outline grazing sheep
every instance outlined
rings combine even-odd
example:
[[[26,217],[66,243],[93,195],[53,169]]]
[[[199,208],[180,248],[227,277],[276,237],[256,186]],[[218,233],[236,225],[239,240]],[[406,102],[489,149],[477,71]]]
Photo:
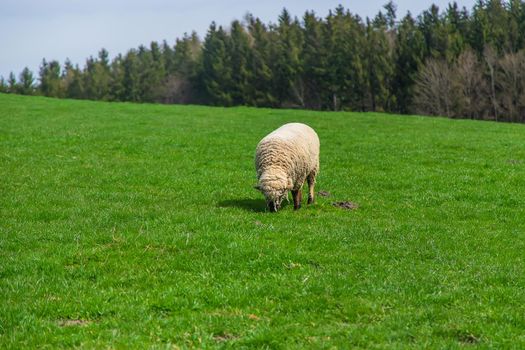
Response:
[[[305,124],[297,123],[290,123],[282,126],[266,136],[259,143],[256,149],[255,163],[258,181],[256,188],[263,193],[270,211],[275,212],[279,209],[283,200],[287,195],[288,191],[292,191],[295,209],[299,209],[301,205],[303,183],[308,180],[309,191],[308,204],[314,203],[314,193],[315,179],[319,169],[319,154],[320,144],[319,139],[314,130]]]

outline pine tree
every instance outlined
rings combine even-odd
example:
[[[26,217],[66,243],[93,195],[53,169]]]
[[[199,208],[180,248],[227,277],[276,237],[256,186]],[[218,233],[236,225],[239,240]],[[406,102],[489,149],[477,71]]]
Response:
[[[326,45],[326,35],[325,28],[321,20],[317,18],[314,12],[306,12],[303,18],[304,24],[304,39],[302,51],[302,77],[305,87],[305,104],[306,108],[323,109],[330,108],[329,103],[328,86],[327,82],[329,69],[328,62],[328,57]]]
[[[8,92],[8,87],[7,83],[2,75],[1,77],[0,75],[0,93],[4,93]]]
[[[153,98],[153,93],[152,89],[155,87],[154,84],[155,79],[151,75],[152,70],[153,66],[153,59],[151,53],[144,45],[140,45],[137,51],[138,75],[139,83],[138,81],[139,101],[144,102],[152,102]]]
[[[110,88],[111,84],[111,75],[109,63],[109,55],[106,49],[100,49],[97,60],[91,57],[86,60],[86,65],[84,70],[83,79],[84,97],[89,99],[98,100],[110,100],[111,98]]]
[[[19,87],[14,72],[10,72],[9,77],[7,83],[7,91],[10,93],[18,93]]]
[[[408,113],[412,105],[414,82],[418,72],[423,63],[425,52],[425,39],[422,33],[417,27],[415,21],[409,12],[403,19],[399,25],[396,40],[397,44],[395,49],[394,58],[395,67],[391,90],[395,97],[395,111],[402,113]]]
[[[385,18],[386,22],[385,22],[387,29],[392,30],[395,28],[397,15],[397,7],[394,3],[393,1],[389,1],[388,3],[383,6],[386,12]],[[379,18],[382,14],[380,13]]]
[[[149,86],[148,96],[144,100],[153,102],[161,100],[162,88],[162,84],[165,80],[166,74],[165,64],[163,56],[160,47],[157,42],[153,41],[150,45],[151,63],[149,67],[146,67],[146,76]]]
[[[198,61],[200,59],[201,51],[201,44],[196,32],[193,32],[189,37],[186,33],[182,39],[177,39],[176,41],[173,60],[174,71],[177,75],[192,79],[195,77]]]
[[[249,32],[253,42],[249,64],[249,85],[253,88],[249,91],[248,104],[256,106],[273,107],[277,105],[277,100],[273,93],[272,89],[273,73],[271,67],[271,37],[266,26],[257,18],[249,17]]]
[[[248,68],[248,65],[251,58],[251,50],[248,36],[245,30],[239,21],[233,21],[231,25],[229,51],[228,56],[231,56],[232,74],[232,89],[231,93],[232,97],[232,101],[234,105],[242,105],[247,103],[250,95],[253,95],[252,88],[249,83],[251,73]]]
[[[84,91],[83,98],[94,100],[98,99],[97,98],[96,73],[97,75],[96,68],[96,63],[95,59],[91,55],[86,61],[82,76],[83,79],[82,84]]]
[[[456,2],[449,5],[444,17],[444,22],[445,30],[448,35],[448,46],[446,56],[449,62],[457,59],[467,48],[468,27],[469,21],[467,9],[460,10]]]
[[[512,50],[512,46],[508,24],[511,23],[510,19],[505,7],[503,0],[488,0],[486,7],[488,16],[489,30],[489,39],[488,43],[497,48],[498,53],[501,54]]]
[[[201,44],[197,35],[194,31],[191,35],[184,34],[183,38],[177,40],[173,51],[168,55],[169,50],[164,53],[166,69],[166,74],[159,97],[164,103],[194,103],[202,101],[198,90],[205,90],[202,88],[198,89],[197,68],[201,53]]]
[[[329,64],[331,68],[329,78],[333,109],[362,110],[366,109],[366,97],[368,89],[367,82],[367,71],[365,67],[365,50],[366,44],[365,29],[359,17],[353,15],[340,6],[336,9],[335,14],[330,13],[327,19],[327,23],[329,31]]]
[[[478,0],[475,5],[473,10],[469,39],[469,43],[478,53],[481,57],[486,46],[490,46],[495,48],[499,55],[512,49],[511,36],[516,34],[509,34],[509,28],[508,26],[511,21],[502,0]]]
[[[59,62],[55,60],[48,62],[44,59],[40,68],[39,76],[40,80],[40,91],[44,96],[55,97],[64,97],[65,93],[62,84],[60,72],[61,71]]]
[[[489,32],[489,20],[487,14],[484,0],[478,0],[474,6],[473,11],[469,23],[469,27],[467,39],[469,46],[473,48],[476,52],[479,57],[482,57],[486,44],[488,40]]]
[[[292,20],[288,10],[284,9],[279,17],[279,23],[276,29],[276,35],[272,54],[274,58],[271,67],[274,74],[273,84],[274,82],[273,90],[276,97],[281,105],[288,103],[297,104],[304,106],[304,101],[303,84],[300,80],[302,63],[300,62],[302,43],[302,31],[297,20]]]
[[[161,54],[162,56],[162,60],[164,63],[165,72],[166,76],[167,76],[171,75],[175,73],[174,52],[174,49],[168,44],[166,40],[164,40],[162,44]]]
[[[95,89],[95,95],[98,100],[110,100],[110,92],[111,76],[109,62],[109,55],[108,51],[103,48],[99,51],[98,58],[95,65],[94,79]]]
[[[509,39],[512,52],[516,52],[524,48],[525,48],[525,2],[522,0],[509,0],[506,6],[507,11],[509,16],[508,27],[507,31],[509,35]]]
[[[202,57],[201,81],[207,96],[208,102],[215,105],[228,106],[232,106],[233,100],[231,93],[233,83],[232,78],[232,70],[231,57],[228,55],[230,42],[228,37],[222,27],[217,28],[214,22],[209,29],[204,42]]]
[[[431,5],[430,9],[423,12],[423,13],[418,19],[418,27],[425,40],[425,58],[447,58],[449,44],[448,39],[449,39],[447,29],[436,5]]]
[[[375,111],[384,111],[389,109],[391,100],[390,92],[389,88],[392,80],[394,71],[392,55],[392,45],[389,40],[387,27],[388,23],[380,12],[373,21],[367,20],[367,27],[366,64],[367,66],[369,94],[370,101],[368,109]]]
[[[18,93],[26,95],[30,95],[34,94],[35,90],[34,84],[35,80],[33,74],[29,68],[25,67],[21,73],[19,77],[19,80]]]
[[[125,93],[124,78],[125,77],[124,70],[123,56],[120,54],[115,57],[111,63],[110,68],[110,100],[115,101],[125,101],[126,99]]]
[[[123,85],[124,89],[123,94],[121,97],[121,100],[126,101],[139,102],[141,101],[140,78],[140,64],[138,59],[136,50],[130,50],[124,58],[123,63]]]
[[[82,73],[78,66],[74,66],[69,59],[66,59],[61,79],[63,83],[65,91],[65,96],[68,98],[80,99],[84,98],[83,84],[83,80]]]

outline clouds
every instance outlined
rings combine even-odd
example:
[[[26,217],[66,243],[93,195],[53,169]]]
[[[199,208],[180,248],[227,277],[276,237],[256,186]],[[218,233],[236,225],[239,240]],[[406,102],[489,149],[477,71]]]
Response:
[[[279,13],[285,6],[293,15],[302,16],[305,10],[315,10],[318,15],[325,16],[329,9],[335,8],[339,3],[363,17],[372,16],[379,11],[387,0],[347,1],[335,0],[304,0],[282,1],[226,0],[222,1],[200,0],[68,0],[0,0],[0,75],[6,77],[11,70],[18,74],[26,65],[36,73],[42,58],[58,60],[62,63],[68,57],[75,63],[84,64],[85,59],[91,55],[95,56],[102,47],[106,48],[112,56],[142,44],[148,45],[152,40],[160,41],[164,39],[171,43],[185,32],[197,31],[202,38],[205,34],[208,26],[213,20],[226,27],[234,19],[241,19],[248,11],[259,17],[265,22],[275,22]],[[398,1],[399,15],[404,15],[409,8],[415,15],[431,5],[431,1],[410,0]],[[465,0],[458,2],[470,8],[475,0]],[[436,1],[443,9],[446,5],[447,1]]]

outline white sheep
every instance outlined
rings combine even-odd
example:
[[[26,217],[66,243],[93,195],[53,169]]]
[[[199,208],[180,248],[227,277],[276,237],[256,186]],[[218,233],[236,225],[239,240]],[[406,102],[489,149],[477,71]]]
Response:
[[[314,203],[314,189],[316,176],[319,171],[319,157],[320,143],[316,132],[309,126],[299,123],[290,123],[282,126],[269,134],[260,141],[256,149],[255,163],[258,181],[256,188],[263,193],[270,211],[276,212],[280,207],[283,200],[287,195],[288,191],[292,191],[295,210],[301,208],[302,190],[303,184],[308,180],[309,191],[308,204]]]

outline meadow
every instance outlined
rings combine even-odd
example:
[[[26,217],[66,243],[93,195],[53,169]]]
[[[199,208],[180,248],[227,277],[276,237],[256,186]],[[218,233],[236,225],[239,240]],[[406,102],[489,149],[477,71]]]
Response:
[[[525,348],[525,125],[383,114],[136,104],[63,100],[0,94],[0,348],[270,348],[274,349],[325,348]],[[259,140],[275,128],[291,120],[307,123],[317,131],[321,140],[321,169],[316,190],[326,192],[312,205],[295,212],[290,202],[278,213],[267,213],[263,196],[255,190],[254,150]],[[359,208],[347,211],[331,204],[349,200]]]

